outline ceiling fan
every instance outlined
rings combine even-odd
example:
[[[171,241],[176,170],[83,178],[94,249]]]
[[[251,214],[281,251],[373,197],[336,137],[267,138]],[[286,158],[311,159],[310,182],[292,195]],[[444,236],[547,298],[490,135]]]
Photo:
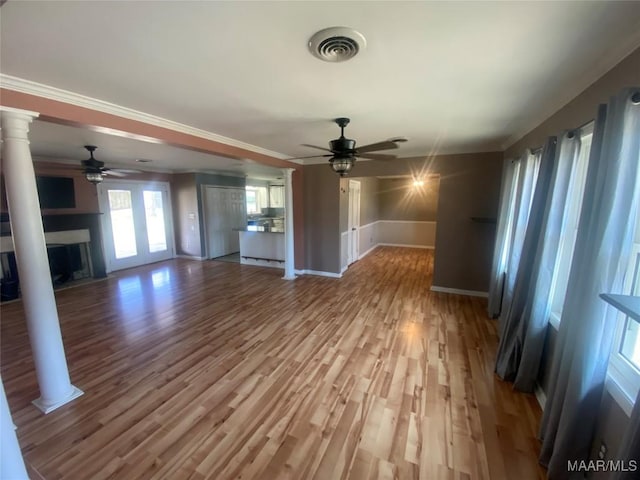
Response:
[[[84,148],[90,153],[90,158],[82,161],[83,171],[87,180],[92,183],[97,184],[102,182],[105,175],[110,175],[120,177],[124,177],[128,173],[138,172],[135,170],[111,169],[104,166],[104,162],[98,160],[94,158],[94,152],[98,147],[91,145],[85,145]]]
[[[357,158],[365,158],[373,160],[395,160],[397,157],[393,155],[379,154],[370,152],[394,149],[398,148],[397,143],[407,141],[403,138],[400,138],[388,140],[367,145],[360,147],[356,147],[356,141],[345,137],[344,132],[345,127],[349,124],[350,118],[341,117],[334,120],[341,130],[341,136],[329,142],[330,149],[308,144],[302,144],[305,146],[329,152],[328,154],[292,158],[297,159],[332,157],[328,160],[333,170],[341,176],[347,175],[352,168]]]

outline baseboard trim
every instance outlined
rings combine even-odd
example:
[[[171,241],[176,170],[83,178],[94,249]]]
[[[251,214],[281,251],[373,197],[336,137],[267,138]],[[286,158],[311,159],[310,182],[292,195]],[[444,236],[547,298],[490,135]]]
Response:
[[[542,410],[544,410],[546,403],[546,395],[544,391],[541,386],[537,383],[536,382],[534,389],[534,394]]]
[[[241,257],[240,264],[245,265],[273,268],[284,269],[284,263],[262,260],[249,259]]]
[[[436,249],[434,248],[436,247],[427,245],[407,244],[383,243],[378,243],[377,246],[388,246],[399,247],[410,248],[431,249]]]
[[[477,291],[458,289],[453,288],[443,287],[432,285],[430,289],[431,291],[445,293],[478,297],[488,298],[488,292]]]
[[[363,253],[359,255],[359,259],[361,259],[370,253],[378,247],[378,243]]]
[[[186,259],[203,261],[207,259],[205,257],[186,255],[182,254],[178,254],[174,256],[176,257],[174,258],[181,258]]]
[[[318,271],[305,269],[303,270],[295,270],[295,273],[301,275],[310,275],[321,276],[331,278],[342,278],[342,274],[331,272]]]

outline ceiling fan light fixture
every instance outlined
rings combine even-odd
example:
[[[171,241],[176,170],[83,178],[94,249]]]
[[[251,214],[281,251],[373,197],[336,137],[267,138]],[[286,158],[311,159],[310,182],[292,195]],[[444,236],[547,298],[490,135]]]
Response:
[[[362,34],[351,28],[347,27],[331,27],[319,31],[312,36],[308,43],[308,48],[313,55],[321,60],[334,63],[346,61],[352,58],[366,48],[366,39]]]
[[[90,182],[97,185],[97,184],[101,183],[104,179],[104,178],[101,172],[86,172],[85,174],[85,178]]]
[[[333,157],[330,161],[330,165],[334,172],[338,173],[340,176],[344,176],[350,172],[355,162],[355,157]]]

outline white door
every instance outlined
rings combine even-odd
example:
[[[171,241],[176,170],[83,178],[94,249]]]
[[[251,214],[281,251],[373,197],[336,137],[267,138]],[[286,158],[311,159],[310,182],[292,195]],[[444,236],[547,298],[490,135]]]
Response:
[[[349,199],[348,222],[348,263],[349,265],[359,259],[359,237],[360,215],[360,181],[349,180]]]
[[[246,194],[244,189],[236,188],[213,187],[205,186],[204,191],[205,221],[207,238],[208,258],[214,258],[234,253],[239,252],[239,234],[238,229],[246,228]]]
[[[120,182],[107,181],[98,185],[100,210],[103,214],[103,240],[107,271],[113,271],[168,259],[173,257],[173,240],[171,222],[171,210],[169,198],[169,187],[167,183]]]

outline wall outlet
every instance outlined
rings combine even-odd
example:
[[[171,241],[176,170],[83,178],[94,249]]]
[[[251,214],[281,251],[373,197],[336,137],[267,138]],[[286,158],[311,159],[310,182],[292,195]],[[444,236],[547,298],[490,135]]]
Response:
[[[600,460],[604,460],[606,457],[607,451],[607,447],[605,443],[603,442],[601,442],[598,453],[598,457]]]

